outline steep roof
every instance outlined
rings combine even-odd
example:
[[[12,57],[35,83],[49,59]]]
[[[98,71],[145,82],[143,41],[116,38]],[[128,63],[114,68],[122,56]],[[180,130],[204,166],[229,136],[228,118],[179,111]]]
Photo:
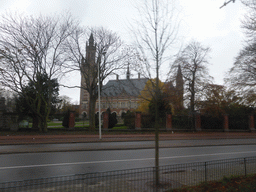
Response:
[[[135,97],[139,96],[140,92],[144,89],[145,85],[148,80],[147,78],[141,78],[139,79],[124,79],[118,80],[120,79],[114,80],[109,80],[107,84],[103,86],[101,95],[104,97],[114,97],[119,96],[124,93],[125,94],[131,96],[135,96]]]

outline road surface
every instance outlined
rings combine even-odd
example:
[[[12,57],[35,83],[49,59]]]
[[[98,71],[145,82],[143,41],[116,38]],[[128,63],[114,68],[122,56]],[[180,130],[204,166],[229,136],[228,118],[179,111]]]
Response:
[[[59,152],[35,153],[27,153],[5,154],[0,155],[0,182],[13,181],[47,177],[87,173],[92,172],[98,172],[147,167],[154,167],[154,149],[134,149],[132,150],[103,150],[91,151]],[[160,148],[160,165],[166,165],[183,163],[207,161],[232,158],[256,156],[256,145],[233,145],[229,146],[212,146],[196,147]]]
[[[24,153],[45,152],[62,152],[85,151],[106,150],[110,150],[121,149],[119,150],[128,149],[153,149],[155,145],[155,141],[129,141],[124,142],[100,142],[78,143],[70,143],[48,144],[37,144],[15,145],[0,145],[0,154],[17,153]],[[256,138],[249,138],[245,139],[241,138],[239,139],[191,139],[171,140],[167,140],[159,141],[159,148],[165,148],[199,146],[204,146],[235,145],[239,144],[241,145],[256,144]]]

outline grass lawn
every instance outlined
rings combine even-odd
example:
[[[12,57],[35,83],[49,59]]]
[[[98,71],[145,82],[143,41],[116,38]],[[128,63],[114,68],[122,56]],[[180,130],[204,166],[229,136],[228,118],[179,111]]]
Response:
[[[47,125],[49,127],[59,127],[63,128],[62,123],[61,121],[56,121],[58,122],[48,122]],[[82,121],[78,122],[75,122],[75,126],[77,127],[77,126],[81,127],[79,126],[88,126],[89,124],[89,122],[87,121],[84,122]],[[32,126],[32,124],[29,125]]]
[[[55,128],[65,128],[62,126],[62,122],[58,121],[59,122],[49,122],[47,123],[48,129]],[[86,122],[81,121],[79,122],[75,122],[75,128],[88,128],[89,124],[89,121],[84,121]],[[127,127],[121,124],[118,124],[113,128],[110,130],[120,130],[127,129]],[[32,127],[32,124],[30,124],[30,127]]]
[[[197,186],[181,188],[179,189],[171,190],[168,192],[231,192],[235,191],[244,192],[252,192],[256,191],[256,175],[252,175],[248,176],[243,176],[237,177],[239,176],[227,178],[225,177],[220,181],[210,182],[206,182],[201,184]]]
[[[99,129],[100,128],[96,127],[95,131],[88,131],[89,123],[89,121],[85,121],[75,122],[75,129],[70,130],[63,127],[61,121],[52,121],[47,123],[48,132],[40,132],[36,130],[31,130],[32,124],[33,123],[29,123],[29,128],[21,128],[17,131],[1,130],[0,132],[0,136],[13,135],[63,135],[91,135],[93,134],[98,135],[99,133]],[[122,124],[117,124],[114,128],[110,129],[107,131],[103,130],[103,124],[102,127],[102,133],[106,135],[117,135],[121,133],[122,134],[154,134],[154,132],[150,131],[135,131],[127,129],[127,127]]]
[[[60,121],[55,121],[57,122],[52,121],[50,122],[48,122],[47,125],[48,129],[55,128],[55,129],[58,128],[65,128],[62,126],[62,122]],[[88,121],[82,122],[84,121],[79,121],[81,122],[75,122],[75,127],[77,128],[81,128],[86,127],[84,128],[88,127],[89,123]],[[32,123],[29,123],[29,127],[31,128],[32,127]]]

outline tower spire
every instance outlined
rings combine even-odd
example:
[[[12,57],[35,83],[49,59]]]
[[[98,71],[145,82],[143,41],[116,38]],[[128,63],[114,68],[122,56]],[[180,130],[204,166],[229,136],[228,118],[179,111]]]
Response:
[[[89,39],[89,46],[93,46],[94,44],[94,40],[92,32]]]
[[[130,79],[130,72],[129,68],[129,64],[128,62],[127,73],[126,75],[127,79]]]
[[[177,81],[178,79],[182,79],[182,75],[181,68],[179,64],[178,66],[177,77]],[[182,80],[182,81],[183,81],[184,80]]]
[[[96,45],[94,42],[93,34],[91,33],[89,38],[87,42],[86,43],[86,53],[85,57],[86,58],[82,57],[81,64],[81,73],[85,73],[87,75],[81,75],[81,79],[80,98],[80,115],[83,113],[89,113],[89,109],[87,105],[90,103],[90,99],[88,91],[85,89],[87,86],[86,82],[90,81],[91,83],[92,79],[92,75],[90,75],[96,72],[91,70],[95,70],[95,66],[96,64],[95,60],[96,50]],[[85,76],[87,76],[87,79],[85,79]]]

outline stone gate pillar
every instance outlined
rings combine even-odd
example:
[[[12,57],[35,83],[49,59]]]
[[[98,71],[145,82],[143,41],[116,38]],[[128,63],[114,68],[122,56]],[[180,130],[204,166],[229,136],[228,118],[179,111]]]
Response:
[[[228,116],[226,113],[224,116],[224,131],[227,132],[229,131],[229,121]]]
[[[69,126],[68,124],[69,129],[73,129],[75,126],[75,112],[74,111],[70,111],[69,116]]]
[[[103,112],[103,130],[108,130],[109,122],[109,114],[107,112]]]
[[[250,131],[255,131],[255,126],[254,119],[254,115],[250,115],[249,118],[249,127]]]
[[[167,131],[171,131],[172,129],[172,114],[168,113],[166,115],[166,129]]]
[[[195,118],[195,127],[196,131],[202,131],[201,124],[201,114],[200,113],[196,113]]]
[[[136,112],[135,115],[135,129],[137,130],[141,130],[141,120],[142,116],[141,112]]]

